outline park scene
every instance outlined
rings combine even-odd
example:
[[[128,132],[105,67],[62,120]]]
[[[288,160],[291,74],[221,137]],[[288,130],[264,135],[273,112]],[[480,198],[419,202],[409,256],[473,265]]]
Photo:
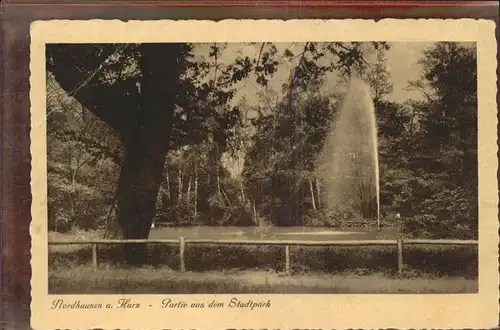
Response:
[[[46,44],[46,107],[49,294],[188,293],[472,293],[478,291],[478,258],[477,69],[475,43],[441,42],[308,42],[87,44]]]

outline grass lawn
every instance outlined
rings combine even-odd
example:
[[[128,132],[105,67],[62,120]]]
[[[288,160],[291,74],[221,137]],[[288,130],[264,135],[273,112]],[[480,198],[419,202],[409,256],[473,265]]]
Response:
[[[113,267],[109,266],[95,271],[90,266],[80,266],[71,268],[57,268],[49,271],[49,294],[162,294],[203,293],[356,293],[472,293],[477,292],[477,280],[460,277],[422,278],[410,278],[391,276],[376,273],[368,275],[344,274],[308,274],[284,275],[276,272],[259,270],[215,271],[181,273],[165,267],[157,267],[130,269]]]

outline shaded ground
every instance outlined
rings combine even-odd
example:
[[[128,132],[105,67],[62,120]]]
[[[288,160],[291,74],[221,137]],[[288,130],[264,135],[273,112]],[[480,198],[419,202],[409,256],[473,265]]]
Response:
[[[458,277],[432,278],[401,278],[386,276],[382,274],[361,275],[349,274],[332,275],[328,274],[318,274],[312,275],[302,274],[286,276],[278,273],[255,270],[216,272],[190,272],[182,273],[165,268],[118,269],[112,268],[93,270],[89,267],[76,267],[69,269],[58,269],[49,271],[49,293],[54,294],[140,294],[211,293],[386,293],[472,293],[477,292],[477,281]]]

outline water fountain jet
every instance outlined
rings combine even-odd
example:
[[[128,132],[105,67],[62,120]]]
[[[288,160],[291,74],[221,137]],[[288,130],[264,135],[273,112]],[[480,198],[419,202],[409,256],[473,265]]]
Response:
[[[377,222],[377,229],[380,230],[380,196],[377,128],[374,106],[369,87],[365,82],[358,78],[352,78],[349,83],[347,92],[333,120],[330,134],[326,137],[325,144],[318,160],[317,167],[323,179],[325,205],[335,212],[341,212],[339,208],[355,211],[364,218],[375,218]]]

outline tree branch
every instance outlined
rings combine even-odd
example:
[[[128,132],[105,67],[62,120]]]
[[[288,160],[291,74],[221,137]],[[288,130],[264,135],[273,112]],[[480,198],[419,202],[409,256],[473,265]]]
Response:
[[[108,124],[115,131],[122,134],[131,120],[131,115],[137,107],[138,97],[135,82],[131,80],[120,81],[108,86],[100,82],[96,78],[106,65],[113,55],[124,50],[124,46],[117,47],[113,45],[101,46],[102,54],[96,57],[94,46],[86,44],[71,45],[53,45],[47,46],[47,69],[53,74],[55,79],[65,91],[98,117]],[[81,63],[86,63],[89,68],[90,74],[83,71],[77,66]],[[96,63],[92,69],[92,63],[87,64],[89,58]]]

